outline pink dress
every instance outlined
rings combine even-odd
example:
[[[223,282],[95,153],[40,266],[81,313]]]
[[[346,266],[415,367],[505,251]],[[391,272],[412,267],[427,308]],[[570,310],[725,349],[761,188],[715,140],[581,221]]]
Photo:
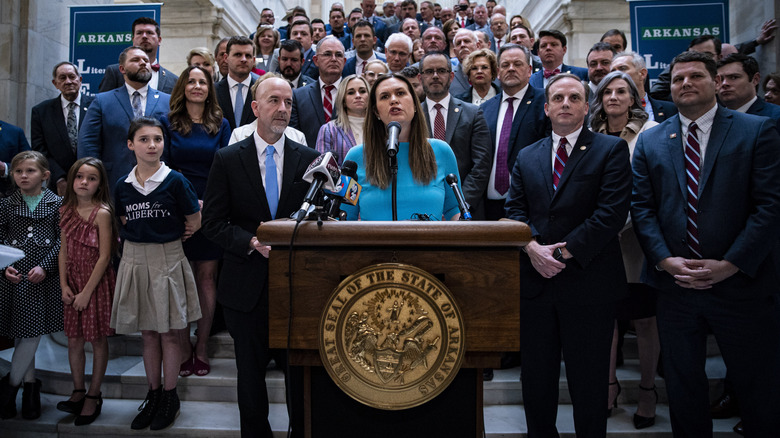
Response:
[[[67,251],[67,268],[68,284],[74,293],[78,294],[87,283],[99,258],[99,241],[98,228],[94,221],[100,207],[96,207],[92,212],[88,220],[84,220],[75,209],[63,206],[60,211],[61,218],[60,223],[61,230],[66,239]],[[66,337],[82,337],[88,342],[114,334],[114,330],[110,328],[111,309],[116,278],[114,267],[110,263],[90,299],[88,307],[82,311],[77,311],[70,305],[64,305],[64,325]]]

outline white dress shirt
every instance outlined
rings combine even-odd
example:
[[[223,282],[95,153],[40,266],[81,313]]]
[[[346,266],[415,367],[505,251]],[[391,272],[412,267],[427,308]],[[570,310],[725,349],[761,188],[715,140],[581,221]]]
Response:
[[[237,85],[239,82],[234,80],[229,74],[227,80],[229,87],[229,91],[230,93],[232,106],[235,107],[236,97],[236,93],[238,89]],[[246,102],[247,98],[249,94],[251,83],[251,73],[246,79],[241,82],[244,86],[242,89],[243,102]]]
[[[281,193],[282,183],[282,177],[284,157],[284,151],[285,137],[283,134],[273,145],[275,149],[274,160],[277,170],[277,186]],[[269,143],[262,139],[256,131],[253,133],[259,165],[264,187],[266,184],[266,171],[265,164],[267,147]]]
[[[444,121],[445,133],[446,133],[448,113],[449,104],[452,96],[448,93],[441,101],[437,102],[433,101],[429,98],[426,97],[425,101],[428,107],[429,115],[431,124],[430,125],[432,134],[434,131],[434,124],[436,115],[438,111],[434,107],[437,103],[442,105],[443,108],[441,109]]]
[[[565,147],[567,154],[567,156],[571,156],[574,147],[583,128],[581,125],[580,128],[573,132],[565,136],[567,143]],[[562,136],[558,135],[553,130],[552,135],[551,162],[551,172],[555,172],[555,165],[557,150],[559,146]]]
[[[64,119],[67,125],[67,120],[69,112],[68,106],[71,102],[64,98],[64,96],[60,95],[60,100],[62,108]],[[81,99],[81,93],[78,93],[76,97],[73,101],[76,105],[75,112],[76,122],[77,127],[79,122],[80,116],[80,111],[78,111],[81,105],[80,103]],[[132,92],[131,94],[131,104],[132,102]]]
[[[698,129],[696,134],[699,141],[700,149],[700,169],[702,169],[705,158],[705,154],[713,123],[715,114],[717,111],[717,102],[714,106],[695,121],[697,123]],[[681,130],[683,151],[685,151],[687,135],[689,126],[694,120],[689,119],[680,113]]]
[[[141,107],[143,115],[146,115],[146,106],[147,98],[149,87],[148,83],[141,88],[137,90],[127,83],[124,84],[128,92],[131,104],[131,108],[132,106],[133,96],[134,92],[138,91],[140,95],[141,101]]]

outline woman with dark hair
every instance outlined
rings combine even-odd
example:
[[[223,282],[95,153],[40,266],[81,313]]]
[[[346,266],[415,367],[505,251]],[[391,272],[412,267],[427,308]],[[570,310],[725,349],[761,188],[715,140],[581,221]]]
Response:
[[[629,219],[620,236],[620,241],[629,289],[629,296],[617,304],[616,320],[632,320],[636,330],[640,372],[640,392],[637,409],[633,419],[635,428],[640,429],[652,426],[655,422],[655,408],[658,398],[655,386],[655,375],[660,353],[660,347],[655,314],[656,291],[646,284],[640,283],[640,277],[644,262],[644,256]],[[638,91],[630,76],[622,71],[615,71],[604,77],[599,84],[591,118],[591,127],[594,132],[618,136],[628,142],[631,157],[639,134],[658,124],[648,120],[648,116],[642,107]],[[608,411],[617,406],[617,397],[620,391],[620,387],[616,377],[617,338],[617,324],[615,324],[610,362],[610,379]]]
[[[255,60],[256,64],[253,71],[258,74],[262,74],[269,71],[269,65],[275,49],[279,48],[280,42],[279,32],[271,25],[261,24],[257,27],[254,39],[255,51]]]
[[[369,85],[364,77],[356,75],[350,75],[342,79],[338,88],[335,103],[335,110],[337,117],[321,127],[318,134],[316,145],[316,150],[321,153],[332,151],[338,154],[340,165],[348,151],[357,144],[363,143],[363,129],[365,118]]]
[[[497,78],[498,68],[496,56],[491,50],[485,49],[479,49],[469,54],[463,63],[462,70],[468,79],[471,86],[462,94],[455,97],[466,102],[474,104],[478,106],[494,97],[502,91],[493,81]]]
[[[231,132],[229,125],[218,104],[213,80],[208,70],[192,65],[183,71],[172,91],[170,102],[170,112],[161,118],[165,134],[165,144],[162,160],[170,167],[180,172],[194,187],[201,204],[213,158],[217,150],[228,145]],[[181,347],[183,352],[181,357],[188,358],[181,364],[180,375],[187,376],[194,374],[203,376],[209,373],[210,367],[207,352],[207,342],[211,329],[216,301],[216,279],[218,262],[222,255],[221,249],[198,231],[183,243],[184,252],[191,264],[195,277],[202,315],[197,324],[197,341],[194,347],[190,343],[189,329],[182,331]]]
[[[447,44],[447,48],[444,53],[448,53],[451,59],[457,59],[455,52],[454,38],[456,33],[460,28],[458,21],[454,19],[451,19],[446,21],[443,25],[442,30],[445,35]]]
[[[376,220],[392,220],[391,187],[391,173],[386,152],[387,124],[397,122],[401,125],[397,156],[397,217],[401,220],[424,218],[432,220],[458,220],[460,214],[454,193],[445,180],[448,174],[458,174],[456,158],[450,147],[443,141],[428,138],[428,128],[422,108],[412,85],[403,75],[389,74],[379,77],[370,91],[364,127],[364,144],[352,147],[344,159],[355,161],[358,165],[357,177],[362,190],[357,207],[345,206],[349,219]]]

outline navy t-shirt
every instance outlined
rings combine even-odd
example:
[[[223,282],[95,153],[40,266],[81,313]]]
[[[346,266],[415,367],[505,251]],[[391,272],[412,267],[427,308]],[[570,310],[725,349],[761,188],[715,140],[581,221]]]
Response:
[[[178,172],[172,170],[158,187],[147,195],[140,194],[129,182],[125,182],[127,174],[119,180],[115,188],[116,216],[126,216],[127,223],[120,230],[121,237],[129,241],[141,243],[165,243],[180,239],[184,231],[185,216],[193,214],[199,211],[198,198],[191,183]]]

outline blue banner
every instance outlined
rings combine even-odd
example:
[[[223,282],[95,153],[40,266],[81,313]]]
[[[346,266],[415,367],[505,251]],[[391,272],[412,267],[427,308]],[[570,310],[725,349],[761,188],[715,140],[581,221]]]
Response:
[[[657,77],[671,62],[675,56],[686,50],[691,40],[701,35],[712,35],[724,42],[728,42],[729,29],[728,0],[630,0],[631,33],[634,50],[645,57],[651,85]]]
[[[127,47],[132,45],[131,25],[139,17],[150,17],[160,23],[161,3],[144,3],[129,5],[78,6],[70,6],[70,61],[77,65],[83,78],[82,85],[82,90],[85,94],[92,95],[96,94],[107,66],[118,62],[119,54]]]

